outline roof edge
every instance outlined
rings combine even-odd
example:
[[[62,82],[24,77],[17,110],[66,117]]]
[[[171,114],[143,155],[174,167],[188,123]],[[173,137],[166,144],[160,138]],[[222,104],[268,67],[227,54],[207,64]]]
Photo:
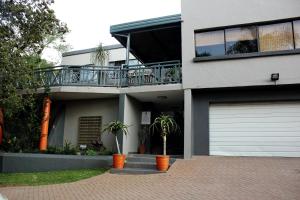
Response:
[[[164,17],[153,18],[142,20],[125,23],[119,24],[114,25],[110,26],[110,33],[112,34],[120,32],[128,31],[130,30],[144,28],[154,26],[156,26],[168,24],[181,22],[181,14],[174,14],[176,15],[162,16]]]
[[[71,56],[76,55],[82,54],[91,53],[96,51],[97,47],[93,47],[95,48],[91,48],[79,50],[71,51],[63,53],[62,54],[63,57]],[[124,48],[121,44],[113,44],[115,45],[111,45],[103,46],[104,51],[105,50],[111,50],[115,49]]]

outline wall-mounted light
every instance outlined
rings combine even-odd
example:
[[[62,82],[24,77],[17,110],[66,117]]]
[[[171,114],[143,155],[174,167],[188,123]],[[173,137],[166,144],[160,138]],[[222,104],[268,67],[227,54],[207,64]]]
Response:
[[[279,80],[279,73],[272,73],[271,76],[271,81],[275,81],[275,82]]]
[[[167,96],[157,96],[158,99],[162,100],[166,100],[167,98]]]

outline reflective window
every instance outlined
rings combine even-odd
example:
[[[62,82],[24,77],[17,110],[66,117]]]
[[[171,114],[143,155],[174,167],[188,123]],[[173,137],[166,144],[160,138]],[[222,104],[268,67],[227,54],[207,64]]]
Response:
[[[250,27],[234,28],[225,30],[226,46],[226,54],[236,54],[247,53],[256,52],[258,51],[257,40],[257,33],[255,25]]]
[[[270,25],[259,26],[259,35],[260,51],[263,52],[271,51],[286,50],[290,50],[294,48],[293,41],[292,23],[289,22],[287,23],[274,24]]]
[[[196,51],[196,55],[197,57],[216,56],[225,55],[224,36],[224,31],[222,30],[220,31],[213,31],[209,32],[197,33],[195,35]]]
[[[293,24],[294,26],[294,31],[295,43],[295,47],[298,49],[300,49],[300,20],[292,22],[295,24]]]

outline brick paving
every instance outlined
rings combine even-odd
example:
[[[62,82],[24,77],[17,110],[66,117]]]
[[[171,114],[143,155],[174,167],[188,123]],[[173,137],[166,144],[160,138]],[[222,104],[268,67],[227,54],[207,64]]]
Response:
[[[172,166],[168,173],[163,174],[143,175],[119,175],[107,173],[84,180],[72,183],[42,186],[10,187],[4,187],[0,188],[0,193],[5,195],[10,200],[90,200],[154,200],[158,199],[169,200],[249,200],[300,200],[300,158],[267,158],[245,157],[228,157],[201,156],[195,157],[191,160],[177,160]]]

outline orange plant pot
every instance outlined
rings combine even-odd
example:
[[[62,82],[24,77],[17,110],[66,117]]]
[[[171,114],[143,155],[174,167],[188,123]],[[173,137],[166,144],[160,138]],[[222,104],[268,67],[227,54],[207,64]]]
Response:
[[[169,156],[159,155],[157,155],[156,158],[156,164],[157,170],[162,171],[167,171],[169,167]]]
[[[138,149],[139,154],[145,154],[146,148],[147,147],[143,144],[141,144]]]
[[[125,160],[126,159],[126,155],[122,154],[113,154],[113,168],[119,169],[123,169]]]

